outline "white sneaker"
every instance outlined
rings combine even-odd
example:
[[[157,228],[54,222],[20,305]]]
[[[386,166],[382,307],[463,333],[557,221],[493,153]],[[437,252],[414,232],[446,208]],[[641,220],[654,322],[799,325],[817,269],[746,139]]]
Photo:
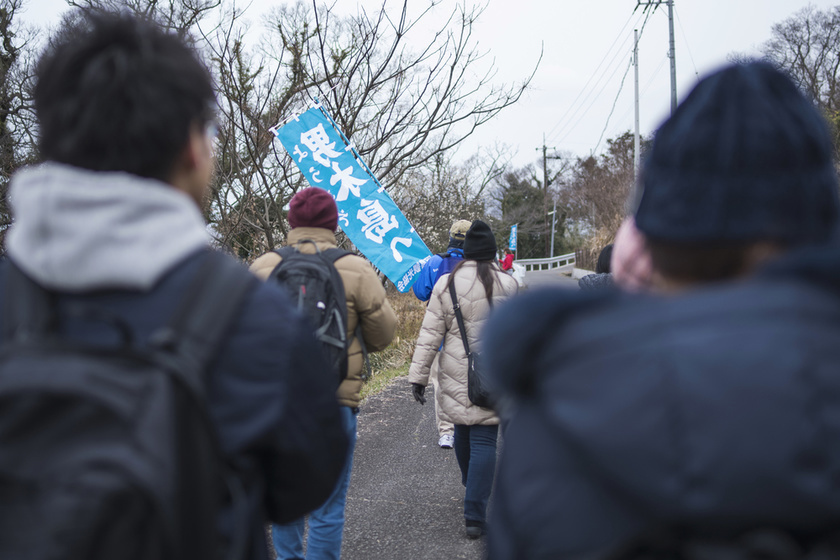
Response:
[[[445,434],[439,437],[439,446],[445,449],[449,449],[453,448],[454,444],[454,435]]]

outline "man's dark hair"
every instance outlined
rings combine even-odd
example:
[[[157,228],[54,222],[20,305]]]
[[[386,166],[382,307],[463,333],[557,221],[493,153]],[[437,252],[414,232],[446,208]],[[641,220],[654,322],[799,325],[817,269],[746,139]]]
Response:
[[[51,43],[37,65],[34,98],[40,129],[39,148],[44,159],[98,171],[120,171],[165,181],[171,177],[177,159],[187,144],[192,126],[204,126],[212,117],[215,100],[212,78],[194,51],[179,37],[153,22],[122,13],[86,11],[66,21],[61,31]]]

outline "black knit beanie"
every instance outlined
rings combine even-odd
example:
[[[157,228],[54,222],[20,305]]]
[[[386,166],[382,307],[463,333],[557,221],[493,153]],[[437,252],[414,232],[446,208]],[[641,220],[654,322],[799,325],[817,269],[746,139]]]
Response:
[[[745,241],[770,240],[793,244],[827,241],[838,221],[837,179],[832,159],[832,142],[824,120],[815,108],[785,75],[763,62],[728,67],[702,80],[658,131],[643,170],[641,195],[635,217],[636,227],[650,238],[673,242]]]
[[[484,222],[479,220],[475,220],[466,234],[464,242],[464,258],[479,261],[495,260],[497,253],[497,247],[495,238],[489,225]]]

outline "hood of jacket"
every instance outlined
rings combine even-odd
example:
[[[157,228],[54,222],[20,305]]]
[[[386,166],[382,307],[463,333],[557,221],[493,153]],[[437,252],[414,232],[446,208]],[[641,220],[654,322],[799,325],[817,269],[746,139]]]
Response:
[[[201,212],[189,196],[167,184],[121,172],[97,172],[50,162],[20,171],[12,178],[9,194],[14,222],[7,235],[6,246],[9,257],[28,275],[48,289],[71,292],[111,289],[149,290],[168,271],[180,261],[209,243],[209,236]]]

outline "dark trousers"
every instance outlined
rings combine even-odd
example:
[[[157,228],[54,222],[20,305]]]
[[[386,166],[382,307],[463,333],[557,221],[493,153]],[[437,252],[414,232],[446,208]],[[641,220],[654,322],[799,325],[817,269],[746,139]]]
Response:
[[[493,484],[496,461],[496,450],[498,429],[497,425],[488,426],[480,425],[459,425],[455,424],[455,442],[454,447],[456,456],[462,475],[462,484],[466,487],[464,502],[464,519],[484,523],[486,519],[486,511]]]

